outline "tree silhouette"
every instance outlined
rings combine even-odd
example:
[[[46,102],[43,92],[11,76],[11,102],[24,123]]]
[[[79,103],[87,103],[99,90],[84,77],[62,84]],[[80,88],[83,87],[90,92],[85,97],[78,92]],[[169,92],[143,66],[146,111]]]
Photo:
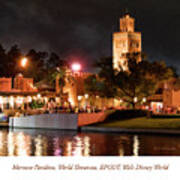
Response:
[[[130,55],[132,56],[127,56],[128,64],[128,70],[123,70],[120,66],[120,71],[114,70],[113,67],[112,58],[103,58],[99,60],[96,64],[99,68],[99,75],[100,79],[104,84],[105,85],[102,91],[105,95],[109,89],[109,93],[112,97],[115,96],[122,99],[125,102],[129,103],[134,108],[136,104],[141,103],[144,97],[147,97],[153,95],[157,90],[159,83],[160,83],[174,76],[174,72],[171,68],[167,67],[165,63],[161,61],[159,62],[156,61],[152,63],[146,60],[142,59],[142,61],[137,63],[136,58],[137,60],[136,55]]]

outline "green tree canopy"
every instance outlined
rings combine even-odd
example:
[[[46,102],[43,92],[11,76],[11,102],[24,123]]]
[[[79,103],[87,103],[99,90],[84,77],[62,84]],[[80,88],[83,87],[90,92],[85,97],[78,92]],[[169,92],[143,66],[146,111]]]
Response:
[[[67,65],[66,61],[61,59],[57,53],[53,52],[38,51],[34,49],[31,49],[25,54],[22,53],[21,50],[18,45],[14,45],[7,50],[0,43],[0,62],[1,60],[0,67],[0,76],[3,77],[14,77],[19,73],[23,73],[24,76],[33,78],[35,82],[41,81],[42,80],[48,78],[49,72],[53,72],[56,67],[61,67]],[[28,62],[26,67],[22,68],[20,64],[22,57],[24,57],[25,56],[28,58]]]
[[[104,83],[106,88],[102,91],[109,89],[112,94],[113,92],[112,96],[115,96],[120,98],[124,101],[130,104],[134,107],[136,103],[140,103],[144,97],[147,97],[152,95],[155,94],[160,83],[174,76],[174,72],[173,72],[172,68],[166,66],[166,65],[163,61],[157,62],[159,61],[151,62],[150,62],[146,60],[142,60],[141,62],[137,62],[136,60],[136,56],[134,55],[130,55],[132,56],[127,56],[128,60],[128,69],[127,71],[123,70],[120,66],[121,71],[114,70],[113,67],[112,58],[103,58],[98,61],[96,65],[97,66],[99,67],[99,73],[100,81]]]
[[[18,45],[15,45],[11,47],[9,51],[5,52],[7,51],[2,47],[4,46],[0,45],[0,61],[1,59],[0,68],[0,76],[8,77],[12,77],[16,75],[17,74],[19,70],[19,66],[18,61],[22,56],[21,50],[19,49]]]

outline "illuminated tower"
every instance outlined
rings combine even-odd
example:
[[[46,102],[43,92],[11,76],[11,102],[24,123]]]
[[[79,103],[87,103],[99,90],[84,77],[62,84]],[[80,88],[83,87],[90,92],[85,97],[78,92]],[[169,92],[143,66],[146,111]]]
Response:
[[[120,70],[120,66],[125,70],[127,70],[127,61],[126,54],[129,53],[140,53],[141,51],[141,33],[139,32],[134,32],[134,25],[135,19],[131,17],[130,16],[129,14],[125,14],[121,19],[120,17],[120,32],[115,32],[113,35],[113,65],[114,69]],[[140,57],[136,60],[141,61],[141,59]]]

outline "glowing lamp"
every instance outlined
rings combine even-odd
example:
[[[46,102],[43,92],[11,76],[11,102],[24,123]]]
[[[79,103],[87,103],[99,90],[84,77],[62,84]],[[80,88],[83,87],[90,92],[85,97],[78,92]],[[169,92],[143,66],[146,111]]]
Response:
[[[4,103],[3,99],[4,98],[0,96],[0,104],[3,104]]]
[[[28,60],[25,56],[21,61],[21,66],[24,67],[28,64],[27,63]]]
[[[84,95],[86,100],[87,98],[88,100],[89,95],[87,94]]]
[[[81,69],[81,65],[79,63],[76,63],[72,64],[72,70],[75,71],[80,71]]]
[[[37,98],[41,98],[41,94],[37,94]]]
[[[137,97],[134,97],[134,103],[137,103],[138,99]]]
[[[142,100],[144,103],[148,100],[144,97]]]
[[[78,101],[81,101],[82,97],[83,96],[78,96]]]
[[[30,103],[32,102],[32,97],[30,96],[27,97],[27,102]]]

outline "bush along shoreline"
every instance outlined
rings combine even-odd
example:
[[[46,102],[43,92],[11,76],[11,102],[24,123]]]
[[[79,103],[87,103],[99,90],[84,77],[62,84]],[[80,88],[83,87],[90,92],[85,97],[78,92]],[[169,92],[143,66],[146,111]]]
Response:
[[[107,117],[104,122],[120,121],[129,119],[133,118],[142,117],[147,117],[149,113],[147,110],[141,110],[136,109],[132,110],[117,110],[114,112],[110,113]]]

